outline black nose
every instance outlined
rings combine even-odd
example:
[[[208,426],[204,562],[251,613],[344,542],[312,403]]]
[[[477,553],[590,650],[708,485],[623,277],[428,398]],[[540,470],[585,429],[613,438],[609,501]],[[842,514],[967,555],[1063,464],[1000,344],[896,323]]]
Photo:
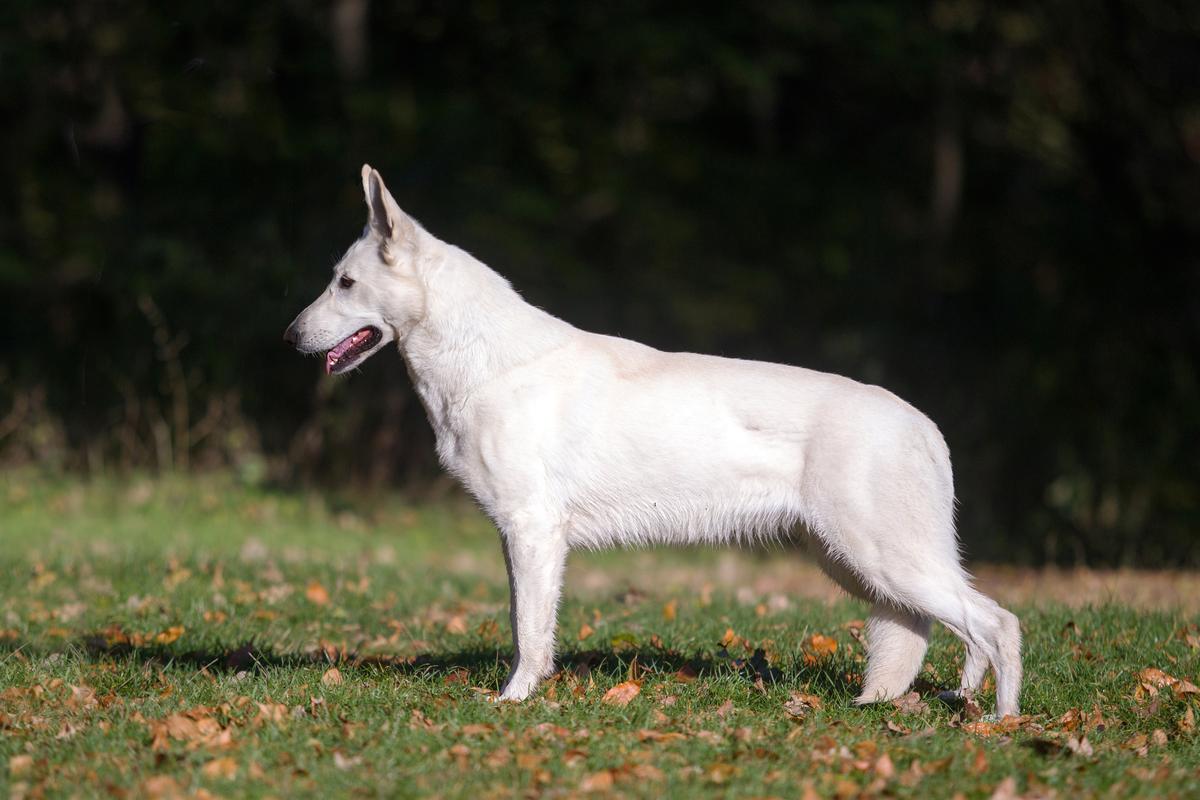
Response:
[[[298,335],[294,323],[288,326],[283,335],[284,342],[292,346],[296,346],[298,339]]]

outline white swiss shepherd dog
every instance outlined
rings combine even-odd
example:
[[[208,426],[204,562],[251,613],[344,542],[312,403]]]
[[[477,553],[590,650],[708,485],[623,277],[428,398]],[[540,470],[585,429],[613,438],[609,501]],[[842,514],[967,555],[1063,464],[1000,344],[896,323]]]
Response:
[[[825,571],[848,592],[873,604],[867,627],[868,662],[859,704],[888,700],[906,693],[922,665],[932,621],[938,620],[966,643],[962,693],[978,690],[989,664],[995,672],[998,716],[1017,715],[1021,675],[1019,621],[976,589],[960,561],[955,531],[953,482],[948,449],[938,429],[926,416],[884,389],[829,374],[777,364],[657,350],[634,341],[585,332],[524,301],[505,279],[462,249],[438,240],[399,208],[377,171],[364,164],[362,175],[369,223],[337,265],[327,289],[290,324],[284,339],[303,353],[323,353],[328,373],[343,373],[395,342],[434,428],[440,461],[477,499],[499,530],[509,578],[514,662],[499,699],[523,701],[554,671],[556,617],[568,551],[624,544],[710,544],[803,538]]]

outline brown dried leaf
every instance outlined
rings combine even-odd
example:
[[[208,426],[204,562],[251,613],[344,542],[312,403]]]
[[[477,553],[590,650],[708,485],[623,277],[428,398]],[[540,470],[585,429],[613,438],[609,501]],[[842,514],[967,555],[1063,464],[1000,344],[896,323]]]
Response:
[[[698,674],[694,668],[689,665],[685,665],[674,673],[675,680],[684,683],[690,683],[696,680]]]
[[[161,645],[167,645],[172,643],[179,639],[185,631],[184,626],[171,626],[166,630],[161,632],[155,636],[154,642]]]
[[[602,792],[611,790],[614,784],[614,776],[611,770],[604,770],[586,775],[579,785],[580,792]]]
[[[1078,738],[1071,736],[1066,739],[1066,747],[1072,754],[1084,757],[1090,757],[1094,755],[1094,750],[1086,736]]]
[[[595,631],[591,625],[584,623],[580,628],[578,634],[578,641],[584,641],[593,635]]]
[[[921,700],[920,695],[916,692],[910,692],[902,697],[892,700],[892,705],[902,713],[907,714],[923,714],[928,712],[929,708],[928,704]]]
[[[1010,776],[1003,779],[995,788],[989,800],[1018,800],[1020,796],[1017,789],[1017,783],[1014,776]]]
[[[305,593],[306,598],[315,605],[323,606],[330,602],[330,595],[326,588],[318,581],[314,579],[308,583]]]
[[[1189,734],[1195,731],[1195,716],[1193,706],[1189,704],[1184,714],[1178,723],[1178,727],[1181,733]]]
[[[731,626],[725,632],[718,643],[720,646],[727,649],[735,645],[740,640]]]
[[[678,603],[676,599],[672,599],[664,604],[662,612],[664,620],[669,622],[676,619],[677,613]]]
[[[801,720],[805,718],[809,710],[821,709],[822,703],[821,698],[815,695],[796,692],[793,692],[790,699],[784,703],[783,707],[786,713],[793,718]]]
[[[184,797],[183,789],[173,777],[166,775],[156,775],[143,781],[140,788],[143,795],[154,800],[173,800]]]
[[[818,661],[832,656],[838,650],[838,644],[836,640],[832,638],[819,633],[815,633],[804,642],[803,647],[807,655]]]
[[[632,681],[625,681],[609,689],[602,698],[602,702],[619,707],[627,706],[641,691],[641,687],[638,682]]]
[[[30,772],[33,767],[33,756],[26,754],[20,754],[10,757],[9,762],[9,773],[11,777],[20,777]]]
[[[210,761],[203,766],[201,770],[202,774],[207,778],[227,780],[232,779],[236,776],[238,768],[237,762],[231,757],[222,757]]]
[[[644,763],[635,765],[629,768],[629,774],[637,780],[658,782],[664,780],[665,776],[661,769],[649,763]]]
[[[321,679],[321,683],[326,686],[340,686],[344,681],[343,677],[340,671],[337,667],[332,667],[323,674]]]
[[[725,762],[718,762],[711,765],[705,772],[705,776],[711,783],[722,784],[727,782],[737,774],[739,770],[736,766]]]

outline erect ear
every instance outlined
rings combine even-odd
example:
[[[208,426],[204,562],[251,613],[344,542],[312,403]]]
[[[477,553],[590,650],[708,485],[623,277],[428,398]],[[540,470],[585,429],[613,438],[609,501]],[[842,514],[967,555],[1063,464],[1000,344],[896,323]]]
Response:
[[[383,239],[384,243],[398,243],[412,237],[413,231],[413,224],[410,218],[402,212],[387,188],[379,172],[364,163],[361,173],[365,198],[368,208],[368,227]]]

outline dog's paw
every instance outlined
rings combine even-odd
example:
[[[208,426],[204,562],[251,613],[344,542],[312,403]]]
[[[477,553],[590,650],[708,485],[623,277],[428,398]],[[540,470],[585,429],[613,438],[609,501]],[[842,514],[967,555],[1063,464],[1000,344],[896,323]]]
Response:
[[[535,676],[512,675],[508,680],[497,698],[497,702],[521,702],[528,698],[537,688],[539,679]]]

